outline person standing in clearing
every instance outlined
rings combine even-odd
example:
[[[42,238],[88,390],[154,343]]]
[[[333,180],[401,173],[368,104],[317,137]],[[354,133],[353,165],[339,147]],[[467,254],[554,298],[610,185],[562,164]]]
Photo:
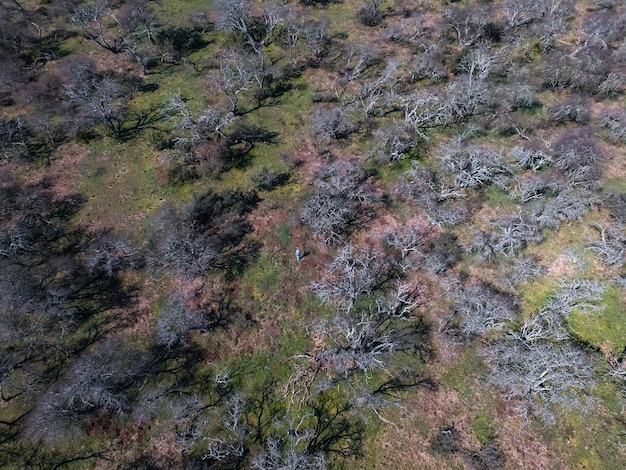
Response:
[[[302,257],[302,256],[301,252],[299,248],[297,248],[295,254],[297,260],[299,261]]]

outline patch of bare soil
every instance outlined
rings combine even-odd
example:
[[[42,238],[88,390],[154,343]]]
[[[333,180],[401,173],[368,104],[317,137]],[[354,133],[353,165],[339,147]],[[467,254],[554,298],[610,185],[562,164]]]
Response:
[[[543,470],[550,468],[554,468],[554,462],[550,462],[547,445],[541,441],[540,437],[533,434],[527,424],[520,418],[505,417],[500,423],[500,431],[498,435],[498,442],[503,453],[506,459],[506,468],[515,469]]]
[[[311,139],[306,139],[304,142],[294,149],[291,164],[295,166],[297,170],[297,177],[299,181],[304,181],[308,185],[313,185],[314,176],[317,172],[318,169],[326,164],[320,155],[317,148]]]
[[[50,165],[44,166],[37,172],[32,174],[27,182],[33,184],[39,183],[44,179],[52,184],[50,188],[56,199],[61,199],[78,192],[78,188],[79,182],[82,176],[80,171],[81,163],[89,151],[86,146],[75,142],[60,145],[50,159]]]
[[[391,424],[386,426],[366,457],[372,460],[372,468],[471,468],[472,456],[479,452],[482,446],[474,431],[474,417],[484,413],[488,415],[493,412],[493,396],[487,394],[470,399],[462,397],[455,391],[442,385],[437,391],[426,390],[419,392],[400,415],[394,411],[389,417]],[[494,437],[494,442],[504,461],[504,468],[513,469],[548,469],[550,465],[547,447],[535,433],[519,418],[510,416],[504,406],[496,407],[495,421],[499,432]],[[454,452],[444,452],[437,448],[437,439],[442,431],[452,428],[451,441]]]
[[[135,62],[127,60],[120,60],[119,55],[110,52],[102,48],[91,48],[86,54],[88,58],[92,61],[98,71],[103,72],[110,72],[112,71],[120,74],[133,75],[137,77],[144,77],[141,67]],[[82,41],[90,41],[86,38],[83,38]]]
[[[579,269],[579,267],[573,259],[569,255],[565,254],[560,254],[557,258],[552,261],[548,267],[548,275],[560,279],[562,279],[573,276]]]

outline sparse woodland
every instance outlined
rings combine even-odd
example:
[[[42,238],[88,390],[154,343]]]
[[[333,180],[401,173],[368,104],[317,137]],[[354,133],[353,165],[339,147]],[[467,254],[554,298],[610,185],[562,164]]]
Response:
[[[10,469],[410,469],[626,468],[626,1],[617,0],[94,0],[0,1],[0,467]]]

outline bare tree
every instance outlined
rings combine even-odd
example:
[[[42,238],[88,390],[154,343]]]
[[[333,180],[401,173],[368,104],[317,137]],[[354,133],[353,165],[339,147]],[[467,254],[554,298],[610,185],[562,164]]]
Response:
[[[390,40],[410,44],[414,44],[414,41],[427,37],[431,31],[426,27],[423,20],[424,16],[423,12],[414,10],[410,12],[410,16],[405,16],[399,23],[395,23],[387,26],[387,36]]]
[[[504,280],[511,288],[521,284],[532,280],[546,273],[546,268],[530,257],[521,257],[512,260],[512,263],[506,272]]]
[[[173,139],[176,147],[189,150],[204,140],[212,140],[224,137],[223,130],[236,119],[231,112],[220,111],[212,107],[206,107],[198,115],[193,114],[189,106],[189,100],[183,97],[180,93],[172,96],[163,108],[164,113],[168,115],[173,124]]]
[[[368,206],[377,201],[378,197],[376,191],[367,181],[367,176],[361,168],[353,162],[345,160],[338,160],[337,162],[324,168],[318,172],[315,182],[315,190],[313,194],[306,202],[301,214],[301,220],[312,228],[316,235],[320,237],[323,243],[328,244],[335,243],[344,239],[355,228],[354,224],[363,216]]]
[[[516,197],[519,193],[520,200],[525,203],[537,199],[541,200],[547,197],[552,197],[556,196],[562,191],[566,189],[567,184],[549,175],[538,174],[527,177],[518,178],[516,192]]]
[[[380,7],[384,0],[364,0],[365,5],[358,10],[357,14],[357,18],[365,25],[370,26],[374,26],[379,24],[382,19],[380,12]]]
[[[516,254],[530,243],[539,243],[543,241],[543,237],[535,220],[520,212],[513,215],[505,215],[490,223],[496,230],[494,251],[505,254],[509,256]]]
[[[230,112],[236,115],[240,112],[239,107],[240,94],[249,89],[254,77],[254,73],[245,62],[240,59],[234,52],[220,59],[219,71],[216,71],[212,76],[219,88],[226,96],[230,102]]]
[[[128,409],[130,396],[129,389],[145,375],[146,361],[145,355],[137,351],[130,350],[121,343],[117,337],[100,344],[95,350],[84,354],[74,361],[64,376],[40,398],[29,418],[27,428],[30,435],[48,442],[57,442],[65,438],[79,436],[85,431],[85,427],[91,424],[96,416],[120,415]]]
[[[541,227],[556,228],[563,222],[570,220],[580,220],[588,208],[599,202],[598,198],[587,189],[571,189],[569,188],[562,191],[554,198],[546,200],[535,209],[534,216]]]
[[[330,467],[333,461],[331,455],[349,457],[360,450],[363,427],[355,409],[355,405],[351,401],[335,397],[323,391],[298,407],[289,407],[275,419],[271,433],[264,442],[261,451],[251,460],[252,468],[259,470],[271,470],[281,468],[324,470]]]
[[[217,29],[229,30],[243,36],[245,43],[258,55],[261,68],[265,68],[265,59],[264,48],[270,44],[273,32],[278,25],[282,24],[285,20],[286,11],[280,3],[268,0],[263,2],[258,12],[255,12],[253,0],[220,0],[214,3],[213,8],[218,12],[219,16],[216,26]]]
[[[32,246],[34,236],[30,227],[25,223],[15,223],[8,226],[8,230],[0,230],[0,257],[10,257],[18,260],[20,254],[32,250]]]
[[[492,91],[493,87],[484,80],[477,79],[473,80],[468,76],[462,76],[455,81],[448,84],[446,90],[445,100],[450,110],[451,122],[462,122],[472,117],[494,115],[493,111],[498,105],[493,96]]]
[[[96,0],[95,2],[80,6],[75,12],[70,21],[81,29],[87,37],[103,48],[117,54],[125,51],[128,47],[127,38],[120,22],[113,10],[113,4],[108,0]]]
[[[91,61],[85,60],[67,64],[65,72],[69,80],[61,90],[71,106],[68,112],[73,114],[70,121],[74,129],[83,130],[95,124],[102,123],[119,139],[123,139],[126,135],[124,126],[132,117],[128,107],[128,101],[136,90],[137,83],[126,77],[113,73],[100,74],[96,72]]]
[[[540,5],[541,2],[537,2],[532,0],[503,0],[501,8],[502,7],[509,27],[514,28],[527,24],[539,18],[541,12]]]
[[[600,114],[599,120],[602,127],[606,128],[609,132],[609,137],[611,142],[617,144],[626,142],[626,112],[620,109],[614,109]]]
[[[600,256],[605,264],[618,267],[624,264],[626,257],[626,234],[616,226],[605,228],[601,223],[594,223],[590,225],[599,232],[600,238],[596,240],[586,240],[586,249],[595,253]]]
[[[432,172],[416,161],[412,161],[412,168],[405,173],[404,180],[398,189],[407,198],[427,210],[426,215],[431,223],[438,226],[455,225],[461,223],[467,219],[468,209],[463,200],[467,195],[463,188],[457,188],[446,174]]]
[[[328,467],[328,462],[325,456],[321,453],[310,454],[306,452],[306,445],[313,437],[313,430],[309,428],[302,429],[302,419],[299,424],[289,429],[286,439],[278,436],[270,436],[267,441],[261,452],[254,457],[251,463],[251,468],[258,470],[274,470],[280,468],[285,468],[319,470],[326,470]]]
[[[160,256],[151,261],[160,267],[171,269],[181,275],[194,277],[201,276],[215,268],[220,259],[220,254],[219,247],[210,240],[205,239],[202,235],[197,233],[196,226],[192,223],[179,224],[175,231],[170,231],[162,243]]]
[[[443,16],[455,33],[460,46],[465,47],[471,46],[479,40],[484,33],[485,26],[490,19],[490,15],[488,11],[479,7],[453,7],[445,10]]]
[[[588,123],[591,117],[587,102],[579,96],[574,96],[566,101],[555,106],[551,110],[552,117],[556,122],[571,121],[581,124],[585,124]]]
[[[423,53],[417,54],[410,63],[411,74],[409,78],[412,81],[426,80],[434,84],[443,82],[446,79],[448,71],[444,64],[446,51],[445,46],[442,41],[430,43],[428,42],[418,44]]]
[[[432,233],[431,228],[418,221],[412,221],[405,224],[401,227],[394,227],[389,230],[384,239],[384,243],[398,253],[398,260],[401,264],[403,271],[407,269],[416,262],[415,258],[423,258],[426,241]]]
[[[626,85],[623,74],[614,72],[611,72],[607,74],[605,79],[599,84],[598,88],[598,92],[602,95],[609,97],[614,97],[623,92],[624,88]]]
[[[531,30],[540,41],[545,51],[551,49],[556,39],[560,37],[566,29],[566,19],[575,13],[574,4],[572,1],[551,0],[542,0],[538,5],[538,10],[541,20],[533,23]]]
[[[562,52],[554,51],[548,51],[542,58],[542,69],[543,83],[544,87],[555,89],[569,87],[576,67],[575,60]]]
[[[375,135],[376,139],[370,152],[371,155],[381,162],[390,162],[402,160],[418,145],[418,138],[412,130],[404,125],[397,124],[382,128],[376,131]]]
[[[485,80],[496,70],[503,65],[508,48],[504,46],[492,52],[488,44],[480,44],[471,49],[469,53],[462,58],[458,66],[459,70],[464,72],[468,75],[469,81],[468,85],[471,89],[473,79]]]
[[[329,55],[333,41],[329,29],[329,19],[323,19],[320,21],[312,21],[305,27],[304,31],[308,62],[314,65],[319,65],[322,60]]]
[[[324,139],[345,139],[358,130],[358,126],[350,119],[342,107],[335,107],[331,109],[326,109],[322,107],[317,107],[311,118],[311,127],[318,135]]]
[[[585,313],[602,310],[602,295],[606,288],[606,284],[602,282],[582,279],[562,282],[557,292],[550,297],[546,305],[535,315],[529,318],[524,322],[519,330],[510,333],[525,344],[532,345],[542,341],[563,341],[571,338],[567,323],[570,314],[574,311]]]
[[[88,255],[87,264],[91,269],[98,271],[109,277],[113,277],[118,272],[123,269],[133,269],[141,266],[141,253],[135,249],[128,243],[116,237],[108,236],[99,241],[99,242],[91,251]]]
[[[120,7],[119,16],[119,22],[122,27],[136,38],[141,39],[144,35],[150,42],[154,42],[153,34],[157,19],[152,7],[148,4],[148,0],[136,0],[131,3],[125,3]]]
[[[514,159],[516,163],[521,169],[536,172],[551,165],[552,161],[552,157],[546,154],[542,151],[543,150],[519,146],[514,146],[509,153],[510,157]]]
[[[218,433],[206,437],[206,449],[203,459],[219,461],[229,460],[242,462],[247,449],[246,441],[253,431],[246,419],[245,415],[248,405],[241,394],[236,394],[227,401],[221,416],[221,421]]]
[[[461,315],[460,332],[467,338],[471,338],[477,335],[484,336],[493,331],[504,331],[518,314],[519,310],[516,299],[508,295],[496,291],[492,288],[482,284],[476,284],[457,290],[454,294],[455,301],[454,308],[454,316]]]
[[[393,278],[394,266],[386,261],[375,251],[371,248],[356,249],[349,243],[339,250],[333,262],[329,267],[326,277],[322,280],[312,284],[310,289],[325,303],[329,303],[338,307],[344,311],[351,311],[358,298],[372,295],[386,283]]]
[[[428,328],[417,314],[416,310],[419,304],[420,286],[398,283],[385,295],[371,296],[372,306],[365,308],[354,308],[350,310],[343,308],[331,318],[316,324],[314,334],[316,341],[316,349],[293,358],[300,361],[289,381],[289,386],[296,396],[300,387],[309,390],[316,378],[323,373],[336,380],[347,380],[356,374],[363,374],[367,377],[374,373],[383,371],[392,375],[391,362],[396,353],[402,352],[419,356],[427,350],[427,340]]]
[[[592,356],[568,343],[541,342],[530,346],[516,339],[503,339],[490,346],[485,352],[486,362],[492,367],[487,380],[503,390],[507,399],[517,401],[512,410],[527,419],[529,414],[534,414],[548,424],[554,423],[556,410],[564,410],[589,411],[595,401],[586,392],[596,385]]]
[[[289,54],[290,64],[295,65],[297,56],[296,55],[298,48],[298,44],[303,44],[304,33],[307,21],[303,18],[297,18],[293,11],[287,6],[285,18],[285,38],[283,44],[289,48]]]
[[[0,161],[7,161],[14,158],[20,158],[26,154],[28,149],[25,141],[26,133],[26,128],[24,119],[19,117],[9,120],[0,117]]]
[[[492,148],[487,147],[469,146],[465,148],[461,146],[456,146],[441,149],[441,154],[438,158],[442,169],[451,179],[451,185],[456,189],[477,188],[493,184],[503,189],[505,188],[509,177],[512,173],[504,159],[504,155]]]
[[[424,140],[428,140],[427,129],[441,127],[446,125],[452,120],[452,111],[444,96],[438,93],[430,91],[418,91],[405,98],[404,107],[404,116],[407,126],[414,128],[417,134]]]
[[[168,207],[157,218],[155,227],[159,232],[153,241],[154,256],[149,260],[155,270],[170,269],[182,277],[202,277],[217,270],[239,269],[254,245],[245,243],[243,238],[253,230],[251,225],[245,217],[259,201],[257,193],[229,190],[219,193],[210,190],[198,196],[179,213]]]
[[[159,314],[155,326],[155,334],[157,343],[162,345],[169,349],[176,346],[185,346],[187,343],[187,335],[191,330],[202,328],[205,324],[203,318],[199,314],[188,307],[184,298],[178,292],[171,295]]]
[[[360,85],[360,89],[355,96],[358,104],[363,110],[366,116],[383,115],[393,109],[402,109],[400,97],[396,96],[395,86],[398,81],[396,73],[399,64],[395,61],[390,61],[385,67],[380,75],[376,79],[363,81]]]

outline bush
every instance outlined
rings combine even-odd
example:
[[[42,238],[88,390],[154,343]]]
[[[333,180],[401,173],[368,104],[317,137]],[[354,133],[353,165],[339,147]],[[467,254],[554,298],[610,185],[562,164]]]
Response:
[[[374,8],[371,4],[367,4],[367,5],[359,9],[357,13],[357,18],[363,25],[368,26],[376,26],[380,24],[382,18],[377,8]]]
[[[217,193],[210,189],[203,194],[195,196],[188,211],[188,220],[197,227],[199,231],[223,228],[224,224],[233,219],[244,215],[253,210],[260,200],[258,194],[254,192],[246,192],[236,189],[230,189]]]
[[[603,153],[592,129],[588,128],[581,129],[573,129],[566,132],[559,138],[554,146],[556,155],[554,162],[554,167],[567,175],[571,183],[591,183],[599,179],[602,174],[602,169],[599,161],[604,157]]]
[[[157,32],[156,37],[157,44],[168,54],[172,56],[173,60],[177,61],[194,51],[206,45],[201,36],[197,31],[190,28],[178,26],[169,26]]]
[[[367,206],[379,199],[374,187],[366,183],[367,177],[361,166],[353,162],[345,160],[340,160],[332,164],[321,168],[316,175],[314,194],[305,202],[301,215],[301,220],[312,228],[315,234],[326,244],[336,243],[345,239],[356,228],[356,223],[364,214]]]
[[[551,113],[553,119],[558,122],[571,121],[581,124],[585,124],[589,122],[591,118],[591,114],[587,103],[579,97],[573,97],[566,101],[553,107]]]
[[[462,335],[467,338],[471,338],[477,335],[485,335],[492,331],[502,331],[514,320],[518,313],[519,307],[515,298],[497,291],[483,284],[477,284],[456,291],[454,295],[455,301],[454,314],[461,316],[460,326]]]
[[[345,139],[358,130],[358,126],[350,120],[342,108],[337,107],[329,109],[318,107],[314,112],[311,118],[311,125],[314,132],[324,139]]]
[[[271,190],[286,183],[289,178],[289,172],[282,172],[270,166],[264,166],[254,170],[250,176],[250,180],[258,190]]]

